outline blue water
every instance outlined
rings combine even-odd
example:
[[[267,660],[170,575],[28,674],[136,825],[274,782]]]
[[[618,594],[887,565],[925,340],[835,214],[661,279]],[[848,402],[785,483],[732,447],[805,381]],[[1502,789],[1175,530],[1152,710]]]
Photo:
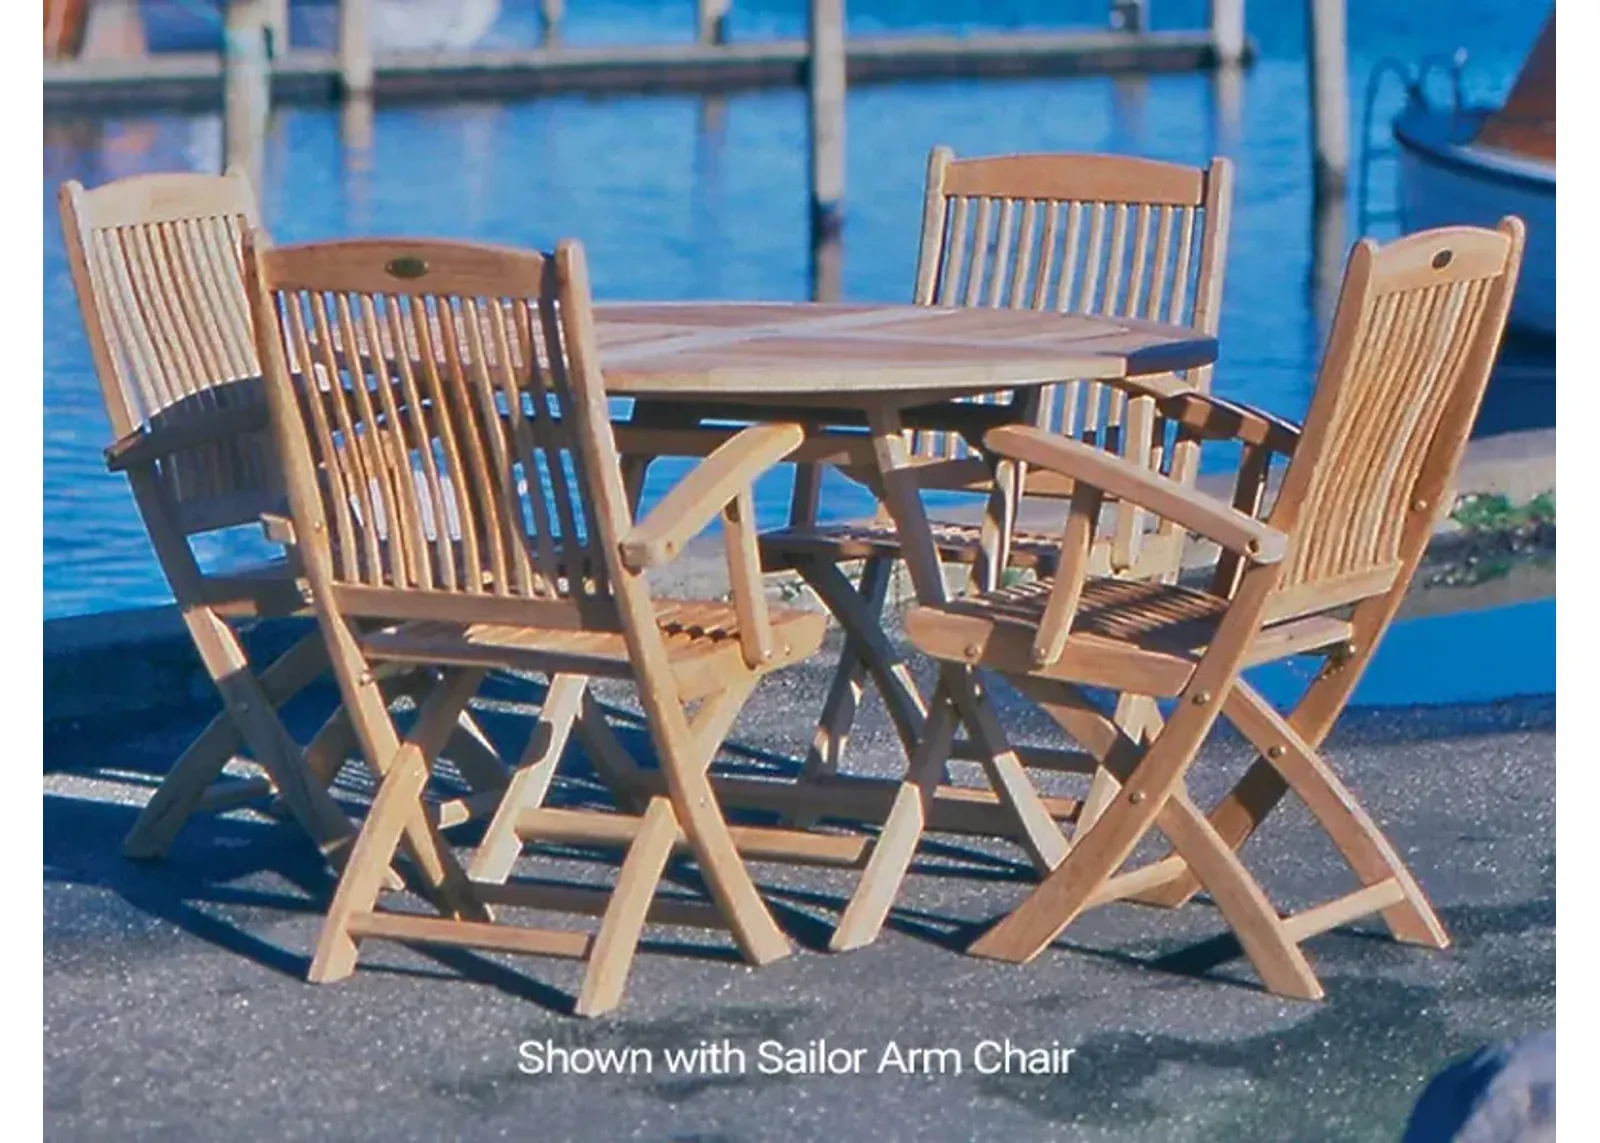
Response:
[[[585,241],[600,298],[803,299],[809,294],[804,100],[797,89],[723,96],[557,97],[506,103],[379,107],[370,152],[344,146],[336,108],[281,108],[270,129],[261,190],[266,223],[279,242],[382,233],[432,234],[544,247],[569,234]],[[930,146],[949,143],[959,154],[1039,150],[1114,150],[1200,165],[1219,152],[1236,161],[1238,174],[1217,389],[1298,417],[1308,402],[1322,332],[1311,292],[1310,192],[1302,3],[1250,3],[1247,20],[1263,56],[1245,78],[1234,110],[1204,75],[921,82],[854,88],[848,103],[848,186],[843,283],[846,300],[904,300],[913,274],[924,163]],[[90,184],[159,169],[216,169],[220,161],[220,115],[183,115],[46,121],[44,155],[44,604],[47,617],[166,602],[169,596],[122,479],[105,474],[99,454],[109,435],[70,286],[56,218],[56,185],[68,177]],[[1466,92],[1479,100],[1503,96],[1546,14],[1546,5],[1489,0],[1351,1],[1349,11],[1352,120],[1358,120],[1365,79],[1380,57],[1411,59],[1465,45],[1471,55]],[[963,30],[1103,24],[1104,0],[850,0],[852,31]],[[621,0],[573,0],[563,31],[567,43],[686,40],[691,35],[693,4]],[[1553,365],[1541,347],[1493,389],[1481,431],[1554,423]],[[205,47],[216,34],[204,4],[146,0],[153,50]],[[805,0],[736,0],[730,24],[735,39],[801,35]],[[535,4],[506,2],[485,43],[530,45],[538,36]],[[203,558],[222,563],[266,550],[249,530],[204,538]],[[295,2],[291,36],[298,43],[328,42],[330,8]],[[1205,0],[1154,0],[1155,27],[1198,27]],[[764,524],[777,521],[786,507],[788,474],[778,473],[757,491]],[[842,481],[828,489],[823,505],[837,517],[868,511],[866,496]],[[1393,201],[1393,164],[1374,168],[1374,205]],[[1533,623],[1553,672],[1553,606]],[[1400,102],[1391,86],[1376,118],[1381,124]],[[1345,240],[1357,237],[1353,203]],[[673,475],[659,471],[652,493]]]
[[[1357,686],[1351,703],[1361,706],[1387,706],[1486,702],[1512,696],[1543,695],[1556,693],[1556,659],[1554,653],[1556,601],[1552,598],[1481,610],[1406,619],[1391,625]],[[1284,707],[1292,705],[1310,681],[1320,660],[1305,656],[1247,671],[1246,676],[1267,698]]]

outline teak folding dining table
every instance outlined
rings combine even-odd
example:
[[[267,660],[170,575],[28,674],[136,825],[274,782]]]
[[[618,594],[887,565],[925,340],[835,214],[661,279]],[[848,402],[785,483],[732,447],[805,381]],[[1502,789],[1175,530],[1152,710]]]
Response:
[[[915,480],[904,430],[935,425],[979,440],[989,426],[1027,421],[1040,388],[1064,380],[1099,380],[1142,395],[1141,376],[1159,377],[1159,395],[1173,394],[1173,374],[1215,362],[1216,340],[1186,327],[1133,319],[1047,312],[916,306],[755,303],[651,303],[600,305],[595,313],[608,394],[637,400],[631,428],[618,439],[634,457],[704,452],[694,436],[711,416],[746,421],[779,420],[803,424],[809,436],[790,460],[841,465],[877,493],[896,526],[918,602],[944,602],[947,589],[937,549]],[[959,818],[971,831],[1013,838],[1043,875],[1060,862],[1068,844],[1057,821],[1076,806],[1040,797],[1004,736],[974,671],[958,663],[938,668],[994,792],[981,801],[943,787],[932,795],[895,781],[841,806],[830,800],[845,787],[827,779],[806,786],[727,778],[714,787],[724,802],[872,820],[909,819],[918,828],[884,833],[866,854],[868,868],[839,932],[875,932],[911,857],[920,828]],[[867,664],[886,699],[909,758],[922,748],[945,750],[949,744],[922,743],[926,705],[875,619],[853,615],[853,629],[877,629],[881,638],[866,649]],[[836,610],[857,598],[840,577],[843,590],[827,593],[822,602]],[[998,394],[1010,399],[962,404],[960,398]],[[938,793],[959,795],[941,807]]]

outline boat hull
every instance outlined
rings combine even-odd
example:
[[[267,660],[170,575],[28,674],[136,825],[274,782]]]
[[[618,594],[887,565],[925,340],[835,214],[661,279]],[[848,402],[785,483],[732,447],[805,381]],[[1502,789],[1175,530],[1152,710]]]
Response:
[[[1483,115],[1413,107],[1395,120],[1394,131],[1399,151],[1400,210],[1403,228],[1407,233],[1449,225],[1493,226],[1508,213],[1521,217],[1528,231],[1524,259],[1510,317],[1510,326],[1521,334],[1555,337],[1555,256],[1556,234],[1554,165],[1479,146],[1471,142]]]

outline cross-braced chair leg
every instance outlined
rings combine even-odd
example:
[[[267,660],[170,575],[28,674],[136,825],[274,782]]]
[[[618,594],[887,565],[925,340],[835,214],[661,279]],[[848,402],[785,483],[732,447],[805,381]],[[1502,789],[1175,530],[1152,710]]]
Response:
[[[277,784],[273,768],[283,768],[277,756],[285,740],[293,741],[278,721],[276,710],[326,670],[327,660],[320,635],[314,632],[299,640],[259,674],[259,691],[267,708],[263,711],[240,710],[238,702],[250,703],[249,697],[239,697],[213,718],[176,761],[128,833],[123,846],[124,855],[136,859],[162,858],[190,816],[205,805],[223,767],[247,745],[246,726],[254,749],[266,744],[266,753],[257,759]],[[235,663],[245,661],[235,633],[220,619],[207,613],[210,623],[195,617],[190,626],[201,623],[211,636],[202,659],[220,691],[238,694],[251,689],[212,670],[213,664],[224,661],[236,673]],[[323,844],[333,844],[354,831],[338,809],[309,794],[297,804],[296,818],[317,823]],[[279,723],[275,730],[264,723]]]
[[[1312,716],[1327,701],[1317,689],[1325,680],[1339,686],[1326,676],[1313,686],[1295,712],[1285,718],[1248,684],[1237,683],[1226,704],[1224,715],[1259,751],[1258,759],[1210,815],[1210,826],[1224,844],[1236,852],[1291,789],[1304,802],[1373,899],[1397,893],[1399,899],[1379,910],[1387,927],[1398,941],[1442,949],[1450,944],[1446,930],[1395,849],[1318,752],[1334,718],[1317,718],[1309,733],[1301,727],[1313,722]],[[1178,868],[1171,880],[1129,899],[1171,907],[1187,902],[1202,885],[1192,870]]]
[[[409,734],[402,742],[369,675],[359,684],[362,709],[352,713],[368,757],[384,758],[378,792],[357,838],[328,911],[308,978],[317,983],[341,979],[354,971],[359,936],[383,934],[383,922],[373,910],[397,848],[403,845],[422,876],[424,891],[447,917],[486,923],[492,919],[446,842],[425,811],[421,799],[435,760],[485,673],[480,670],[452,670],[425,701]]]
[[[830,940],[830,950],[836,952],[859,948],[875,940],[913,860],[958,725],[955,705],[942,679],[935,691],[924,731],[872,849],[858,886]]]
[[[1307,938],[1369,913],[1379,912],[1397,939],[1441,948],[1449,943],[1441,924],[1395,850],[1313,748],[1249,685],[1238,681],[1230,692],[1222,712],[1262,752],[1285,789],[1299,793],[1362,883],[1356,891],[1289,916],[1281,916],[1237,857],[1240,845],[1194,806],[1180,780],[1153,816],[1146,799],[1115,799],[1060,866],[1018,908],[971,946],[974,954],[1015,961],[1031,960],[1086,908],[1116,900],[1141,900],[1180,879],[1195,881],[1218,905],[1269,991],[1314,1000],[1323,993],[1299,947]],[[1107,771],[1126,782],[1168,730],[1143,747],[1069,688],[1031,683],[1024,688],[1072,735],[1101,752]],[[1135,870],[1116,874],[1138,839],[1152,825],[1166,835],[1175,853]]]
[[[353,970],[356,943],[366,935],[580,957],[588,966],[574,1012],[593,1017],[617,1005],[666,864],[676,846],[691,850],[716,906],[709,912],[675,901],[667,902],[668,918],[727,925],[747,960],[760,966],[789,954],[791,947],[760,900],[712,797],[705,772],[753,684],[739,681],[706,701],[675,748],[682,756],[663,765],[669,792],[648,798],[643,813],[634,818],[542,808],[565,747],[575,729],[592,737],[603,714],[596,705],[586,710],[588,678],[557,674],[512,783],[485,835],[472,871],[470,889],[476,902],[566,908],[585,893],[505,884],[524,845],[542,840],[601,844],[625,840],[625,857],[594,936],[376,912],[378,886],[368,864],[390,860],[403,839],[405,806],[418,805],[442,727],[457,703],[464,703],[481,672],[457,672],[429,697],[413,731],[386,774],[328,916],[311,979],[335,980]],[[440,868],[452,860],[446,848],[434,852]]]
[[[1024,902],[970,946],[975,955],[1020,962],[1033,959],[1087,908],[1118,899],[1125,884],[1114,875],[1151,827],[1160,830],[1207,887],[1268,989],[1281,994],[1311,1000],[1323,994],[1302,952],[1255,880],[1192,804],[1182,782],[1191,756],[1210,728],[1216,710],[1183,718],[1183,709],[1145,746],[1134,740],[1116,721],[1101,714],[1075,687],[1029,680],[1024,687],[1065,730],[1090,748],[1129,794],[1112,802],[1061,863],[1032,892]],[[1189,706],[1216,706],[1214,700]],[[1139,876],[1137,871],[1122,875],[1130,880]]]

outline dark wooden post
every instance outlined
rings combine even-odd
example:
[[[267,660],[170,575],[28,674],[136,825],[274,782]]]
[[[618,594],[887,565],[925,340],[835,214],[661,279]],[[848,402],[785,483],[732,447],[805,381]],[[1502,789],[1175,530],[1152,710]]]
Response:
[[[697,41],[702,44],[712,45],[727,43],[727,22],[732,0],[696,0],[697,26]]]
[[[269,7],[266,0],[229,0],[224,17],[223,57],[224,109],[223,135],[224,167],[242,170],[259,189],[266,127],[270,111],[271,66],[268,52],[269,34]]]
[[[1349,160],[1348,97],[1345,0],[1308,0],[1308,54],[1310,65],[1309,85],[1311,100],[1314,194],[1319,199],[1343,198],[1345,191]]]
[[[362,96],[372,92],[374,81],[374,67],[371,39],[370,0],[340,0],[338,49],[342,90],[347,95]]]
[[[561,24],[564,13],[563,0],[540,0],[540,29],[542,46],[553,47],[560,43],[561,36]]]
[[[273,59],[281,58],[290,50],[289,33],[289,0],[267,0],[265,20],[270,39],[270,54]]]
[[[844,0],[810,0],[808,32],[809,61],[808,82],[810,181],[810,206],[813,298],[819,301],[838,300],[841,288],[841,253],[845,175],[845,121],[846,73]]]
[[[1113,30],[1133,34],[1143,33],[1148,25],[1148,0],[1111,0],[1110,11],[1110,24]]]
[[[1245,17],[1244,0],[1210,0],[1210,27],[1218,65],[1223,66],[1235,66],[1242,62],[1245,49]]]

